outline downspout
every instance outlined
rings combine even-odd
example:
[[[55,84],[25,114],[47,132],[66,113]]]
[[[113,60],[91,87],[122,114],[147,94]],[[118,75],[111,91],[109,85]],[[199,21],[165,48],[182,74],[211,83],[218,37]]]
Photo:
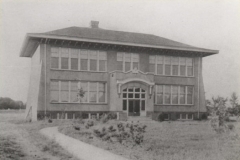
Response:
[[[200,117],[200,67],[201,63],[200,65],[201,61],[200,56],[199,58],[198,71],[198,120]]]
[[[47,94],[46,88],[47,90],[46,83],[47,79],[46,75],[47,75],[46,71],[47,67],[47,54],[46,43],[44,44],[45,48],[44,46],[45,58],[45,97],[44,95],[45,100],[45,115],[44,113],[45,117],[46,120],[46,110],[47,106],[46,105],[47,105],[46,100],[46,92]]]

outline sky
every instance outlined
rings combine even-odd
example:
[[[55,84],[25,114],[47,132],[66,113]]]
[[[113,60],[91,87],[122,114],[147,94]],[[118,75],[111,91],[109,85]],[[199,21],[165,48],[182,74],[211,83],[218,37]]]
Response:
[[[31,69],[31,58],[24,58],[19,56],[26,33],[39,33],[73,26],[88,27],[91,20],[99,21],[99,27],[105,29],[124,31],[145,33],[152,34],[170,39],[198,47],[219,50],[219,54],[203,58],[203,75],[206,98],[209,99],[213,96],[218,96],[229,97],[235,91],[240,99],[240,0],[143,0],[89,0],[85,1],[81,0],[4,0],[0,0],[0,97],[9,97],[15,100],[21,100],[26,103]]]

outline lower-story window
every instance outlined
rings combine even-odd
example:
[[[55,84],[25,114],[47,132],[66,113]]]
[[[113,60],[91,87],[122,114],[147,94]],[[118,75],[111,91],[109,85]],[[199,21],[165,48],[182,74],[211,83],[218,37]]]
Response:
[[[193,100],[194,96],[193,95],[194,87],[192,86],[174,85],[156,85],[155,88],[155,104],[159,104],[164,105],[164,104],[169,105],[185,105],[183,104],[191,105],[194,103]]]
[[[193,120],[193,114],[191,113],[180,113],[178,114],[177,115],[177,119],[180,120]]]
[[[76,81],[67,81],[51,80],[50,87],[50,91],[51,103],[80,103],[78,102],[85,103],[105,103],[107,102],[106,97],[106,83],[104,82],[96,82]],[[78,93],[79,89],[83,89],[84,93],[83,97],[79,98],[78,97]]]

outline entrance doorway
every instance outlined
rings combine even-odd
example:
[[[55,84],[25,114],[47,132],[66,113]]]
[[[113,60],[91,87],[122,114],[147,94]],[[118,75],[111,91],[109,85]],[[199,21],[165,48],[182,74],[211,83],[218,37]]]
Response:
[[[123,111],[126,111],[128,114],[128,116],[135,116],[146,115],[145,112],[146,95],[146,91],[145,90],[138,87],[130,87],[132,88],[127,88],[123,90]]]

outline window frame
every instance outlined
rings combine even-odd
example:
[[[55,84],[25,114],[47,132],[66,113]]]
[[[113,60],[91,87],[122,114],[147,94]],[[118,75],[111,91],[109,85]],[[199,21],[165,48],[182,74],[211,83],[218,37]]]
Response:
[[[149,72],[147,72],[155,75],[167,76],[180,77],[192,77],[196,76],[194,74],[194,66],[195,60],[194,62],[194,57],[188,57],[174,56],[158,55],[149,55]],[[178,60],[177,70],[178,74],[177,75],[173,75],[173,66],[175,66],[175,64],[173,64],[172,60],[173,58],[177,58]],[[180,60],[182,58],[186,59],[185,60],[185,75],[181,75],[181,74],[180,71],[181,73],[180,66],[181,68]],[[192,61],[192,75],[190,76],[188,76],[188,66],[190,65],[187,65],[187,59],[191,59]],[[162,57],[162,66],[163,64],[162,70],[162,74],[157,74],[159,73],[158,70],[158,66],[156,65],[161,64],[157,62],[158,58],[158,57]],[[170,75],[168,75],[165,73],[166,65],[170,65]],[[156,59],[154,61],[154,73],[152,72],[150,72],[150,65],[153,65],[152,60],[152,59]],[[170,64],[165,64],[167,63],[165,61],[166,57],[170,59]]]
[[[168,105],[177,106],[193,106],[195,104],[194,99],[194,86],[192,85],[169,85],[161,84],[157,84],[155,85],[154,98],[155,96],[154,103],[156,105],[165,105],[170,106]],[[157,90],[159,86],[163,86],[163,102],[162,104],[158,104],[158,99],[157,94],[158,96]],[[173,101],[173,86],[177,86],[178,87],[178,91],[177,95],[178,99],[178,103],[176,104],[175,104],[171,101]],[[170,103],[165,103],[165,90],[166,86],[170,86]],[[183,104],[180,103],[180,87],[184,87],[185,91],[185,95],[184,93],[185,99],[185,103]],[[192,87],[192,103],[190,104],[187,103],[187,98],[188,94],[187,89],[188,87]]]
[[[51,82],[58,82],[58,102],[52,102],[51,96],[50,99],[50,103],[53,104],[63,104],[67,103],[76,104],[106,104],[108,103],[107,96],[108,96],[107,89],[107,82],[103,81],[75,81],[61,80],[51,79],[50,83]],[[81,83],[83,82],[87,83],[87,91],[85,91],[85,94],[87,94],[87,101],[85,102],[80,102],[80,100],[79,100],[76,102],[71,102],[71,95],[72,91],[71,87],[72,85],[71,83],[73,82],[77,82],[78,89],[82,88],[81,87]],[[62,102],[61,93],[61,82],[68,82],[68,101],[66,102]],[[90,87],[89,89],[90,83],[97,83],[97,89],[96,102],[90,102],[90,96],[89,98],[90,91]],[[99,102],[99,83],[104,84],[104,88],[105,90],[104,94],[105,100],[104,102]],[[50,85],[50,94],[52,90]]]
[[[138,57],[138,63],[137,61],[138,64],[137,69],[140,70],[139,66],[140,68],[140,57],[139,53],[135,53],[123,52],[117,52],[117,62],[122,62],[122,70],[116,69],[123,72],[128,72],[134,69],[133,66],[134,61],[136,63],[134,60],[133,62],[134,56],[135,55],[139,56]],[[125,56],[126,54],[130,54],[130,69],[131,70],[125,71],[125,61],[126,63]],[[122,57],[123,57],[122,60],[123,61],[119,60],[118,61],[119,54],[123,54]]]
[[[53,48],[57,48],[58,50],[58,57],[54,56],[52,56],[52,51],[49,52],[51,53],[50,56],[52,58],[58,58],[58,68],[52,68],[52,63],[51,61],[50,69],[53,70],[58,70],[73,71],[77,71],[94,72],[100,72],[105,73],[108,71],[107,64],[108,63],[107,58],[107,52],[103,50],[93,50],[81,49],[73,48],[59,47],[51,46],[51,50]],[[62,49],[64,49],[68,50],[68,69],[62,69]],[[90,56],[90,52],[96,52],[97,54],[96,65],[97,69],[95,70],[90,70],[90,60],[91,60]],[[85,51],[87,54],[87,65],[86,70],[82,70],[81,67],[81,51]],[[76,65],[78,65],[77,69],[72,69],[72,50],[79,50],[77,51],[78,55],[77,58],[78,64]],[[104,68],[104,70],[100,70],[100,60],[105,61]],[[103,54],[104,52],[105,54],[104,58],[100,58],[100,54]]]

